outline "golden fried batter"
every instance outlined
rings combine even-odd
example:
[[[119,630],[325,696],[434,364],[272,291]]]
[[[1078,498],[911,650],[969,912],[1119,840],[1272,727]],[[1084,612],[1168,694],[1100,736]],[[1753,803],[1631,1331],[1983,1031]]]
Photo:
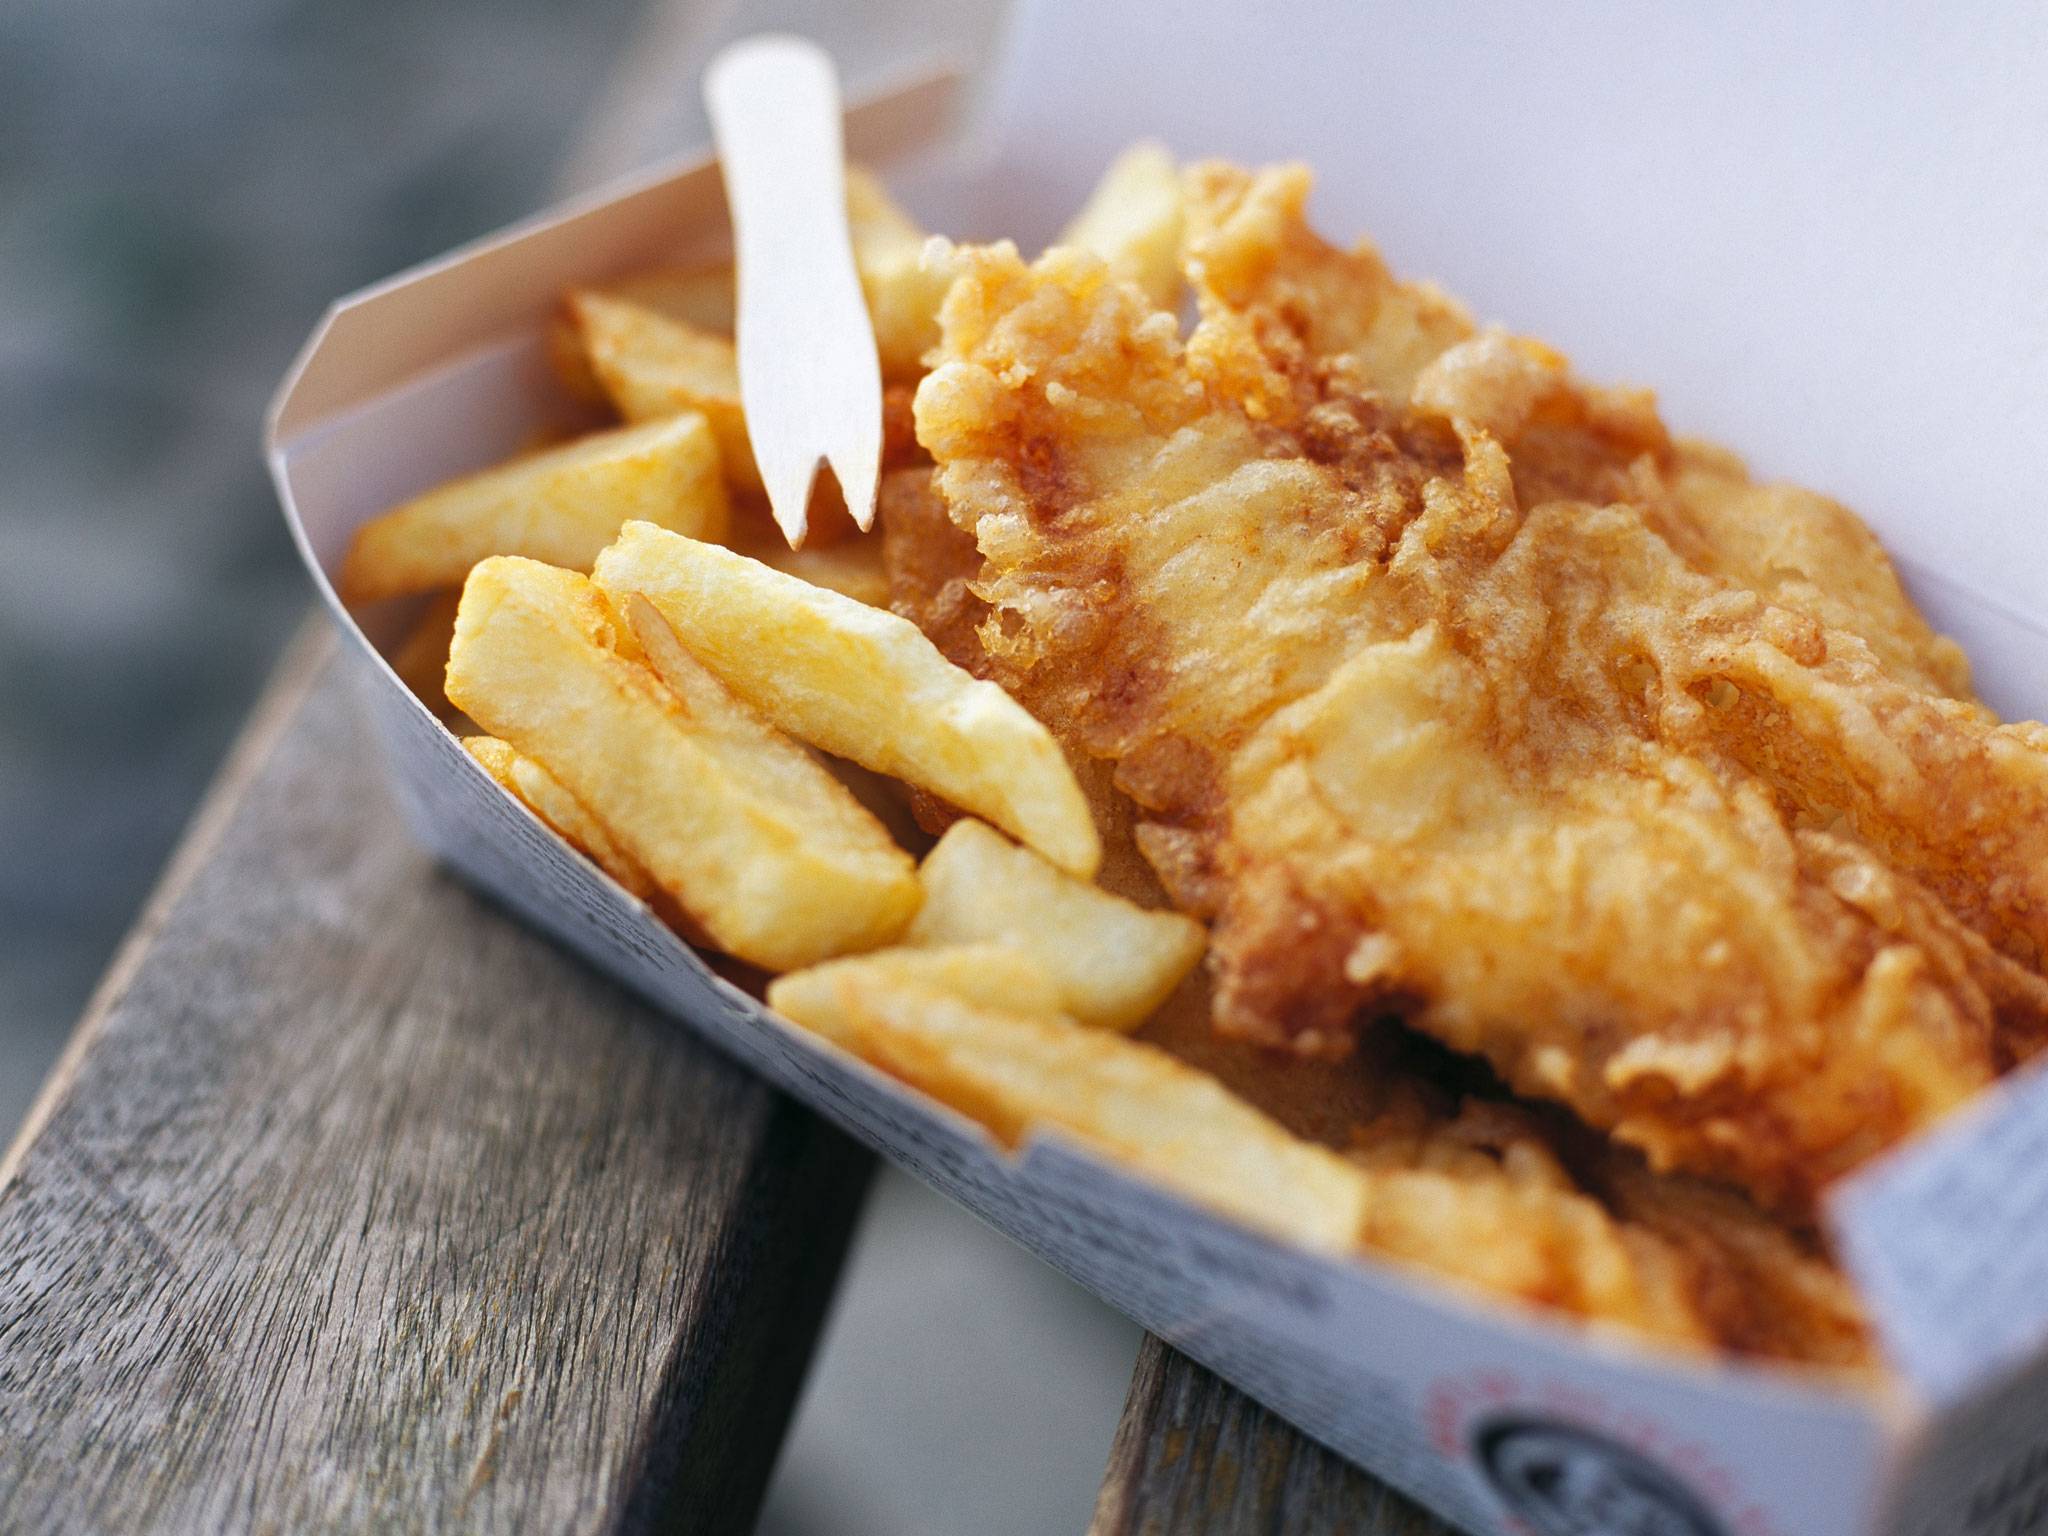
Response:
[[[1456,1066],[1388,1025],[1367,1030],[1358,1053],[1341,1060],[1262,1051],[1212,1031],[1207,983],[1198,974],[1142,1030],[1139,1036],[1200,1068],[1298,1134],[1347,1151],[1374,1176],[1361,1241],[1382,1255],[1481,1289],[1672,1343],[1866,1369],[1876,1360],[1857,1298],[1810,1234],[1793,1232],[1737,1194],[1679,1176],[1651,1174],[1640,1157],[1570,1124],[1563,1115],[1513,1106],[1477,1072],[1460,1088]]]
[[[2000,725],[1972,700],[1956,648],[1926,629],[1868,531],[1822,497],[1754,486],[1725,455],[1672,443],[1646,394],[1585,386],[1544,346],[1474,328],[1448,299],[1394,282],[1375,253],[1330,248],[1302,222],[1306,173],[1209,167],[1189,174],[1185,267],[1202,315],[1192,336],[1085,255],[1057,249],[1029,268],[1006,245],[960,252],[936,365],[917,393],[917,427],[953,522],[973,536],[984,564],[962,593],[984,604],[982,665],[1081,752],[1108,762],[1143,818],[1134,835],[1178,905],[1213,919],[1219,1028],[1312,1055],[1348,1050],[1359,1019],[1392,1011],[1458,1050],[1482,1054],[1517,1092],[1554,1099],[1667,1168],[1732,1179],[1767,1202],[1802,1211],[1824,1183],[1945,1111],[2038,1044],[2048,1023],[2048,730]]]
[[[883,477],[878,498],[878,517],[892,610],[917,624],[952,662],[981,677],[990,672],[978,632],[989,608],[970,588],[983,563],[972,538],[955,527],[935,486],[932,469],[895,471]],[[1131,802],[1112,785],[1112,766],[1068,747],[1069,757],[1102,842],[1103,857],[1094,882],[1102,888],[1151,909],[1168,905],[1156,875],[1134,845],[1136,818]],[[936,836],[962,813],[914,788],[911,803],[921,827]]]
[[[971,536],[954,527],[934,484],[934,472],[929,467],[897,469],[883,474],[878,485],[876,524],[882,538],[882,556],[892,610],[919,626],[949,660],[977,675],[986,675],[978,632],[988,608],[969,586],[980,572],[981,558]]]
[[[1601,1142],[1583,1169],[1568,1167],[1554,1134],[1527,1110],[1501,1102],[1470,1100],[1448,1118],[1418,1103],[1394,1107],[1372,1126],[1359,1158],[1376,1176],[1363,1239],[1372,1249],[1483,1288],[1671,1342],[1844,1367],[1873,1367],[1875,1356],[1855,1292],[1809,1238],[1793,1234],[1734,1194],[1683,1177],[1654,1175],[1623,1151]]]

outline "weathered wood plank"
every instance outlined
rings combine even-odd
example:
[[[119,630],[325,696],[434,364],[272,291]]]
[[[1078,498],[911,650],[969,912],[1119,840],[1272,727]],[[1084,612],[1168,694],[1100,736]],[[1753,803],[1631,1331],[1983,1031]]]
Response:
[[[851,1144],[435,870],[398,827],[323,626],[288,661],[14,1151],[0,1193],[0,1530],[745,1530],[774,1456],[870,1166]]]
[[[1453,1529],[1369,1477],[1155,1337],[1148,1336],[1140,1351],[1125,1409],[1115,1437],[1090,1536],[1402,1536],[1457,1536]]]

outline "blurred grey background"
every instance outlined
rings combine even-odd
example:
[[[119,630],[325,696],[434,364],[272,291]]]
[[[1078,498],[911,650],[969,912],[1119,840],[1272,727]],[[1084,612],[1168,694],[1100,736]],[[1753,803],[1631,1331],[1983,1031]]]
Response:
[[[539,207],[559,191],[702,140],[694,78],[718,41],[769,25],[804,29],[833,46],[852,85],[938,52],[974,66],[999,32],[1001,0],[768,4],[510,0],[0,0],[0,1145],[12,1134],[288,635],[311,602],[259,461],[264,400],[328,299]],[[1138,1337],[1134,1328],[919,1187],[893,1176],[880,1181],[762,1524],[770,1532],[1038,1532],[1085,1524]]]

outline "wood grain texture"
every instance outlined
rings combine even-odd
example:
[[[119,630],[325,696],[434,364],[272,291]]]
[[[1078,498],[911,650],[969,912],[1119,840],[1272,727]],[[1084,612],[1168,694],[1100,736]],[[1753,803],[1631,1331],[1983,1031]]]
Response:
[[[772,1462],[871,1165],[849,1142],[435,870],[400,831],[323,626],[288,662],[43,1099],[0,1191],[0,1530],[17,1531],[746,1530]]]
[[[1115,1437],[1090,1536],[1408,1536],[1458,1536],[1452,1528],[1371,1478],[1170,1347],[1149,1335],[1140,1349],[1129,1396]]]

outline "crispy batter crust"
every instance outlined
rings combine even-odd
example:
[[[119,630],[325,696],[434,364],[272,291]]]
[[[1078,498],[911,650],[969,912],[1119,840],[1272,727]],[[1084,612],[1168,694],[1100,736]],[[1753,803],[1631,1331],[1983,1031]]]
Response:
[[[1873,1370],[1877,1359],[1858,1301],[1813,1234],[1787,1226],[1736,1193],[1681,1176],[1650,1172],[1641,1157],[1571,1123],[1566,1114],[1510,1103],[1490,1076],[1385,1023],[1365,1031],[1359,1050],[1342,1061],[1263,1051],[1212,1031],[1208,985],[1198,974],[1141,1031],[1142,1037],[1207,1072],[1298,1134],[1344,1150],[1374,1175],[1362,1241],[1383,1255],[1478,1288],[1676,1344]]]
[[[1542,345],[1474,328],[1449,299],[1393,280],[1374,252],[1328,247],[1302,221],[1306,173],[1207,167],[1189,173],[1185,268],[1202,310],[1192,336],[1085,255],[1057,249],[1030,267],[1005,246],[963,251],[916,421],[951,518],[980,551],[944,623],[978,622],[981,664],[1080,752],[1107,762],[1142,818],[1132,835],[1179,906],[1214,919],[1218,1025],[1311,1055],[1346,1051],[1358,1020],[1387,1011],[1492,1064],[1516,1091],[1557,1100],[1666,1168],[1726,1178],[1791,1211],[1832,1178],[1945,1111],[2038,1044],[2048,1021],[2048,731],[2000,724],[1969,697],[1961,657],[1914,612],[1877,543],[1844,510],[1808,493],[1753,486],[1728,456],[1671,441],[1646,394],[1587,387]]]

